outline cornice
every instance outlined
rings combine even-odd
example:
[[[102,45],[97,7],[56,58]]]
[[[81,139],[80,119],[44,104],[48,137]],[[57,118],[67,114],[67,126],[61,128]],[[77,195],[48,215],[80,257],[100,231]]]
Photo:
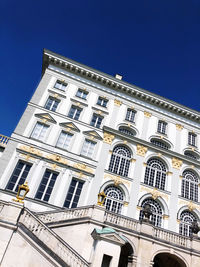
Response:
[[[200,112],[198,112],[175,102],[167,99],[160,96],[147,91],[141,88],[118,79],[111,76],[102,72],[96,70],[67,58],[57,54],[45,49],[43,55],[43,60],[42,73],[44,73],[49,64],[51,64],[81,76],[113,89],[142,100],[145,102],[150,103],[161,108],[165,109],[184,117],[191,120],[198,122],[200,121]]]

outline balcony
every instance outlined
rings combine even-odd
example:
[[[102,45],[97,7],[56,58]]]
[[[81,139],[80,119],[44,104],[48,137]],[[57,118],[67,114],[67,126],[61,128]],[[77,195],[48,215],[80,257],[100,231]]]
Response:
[[[8,142],[10,139],[9,137],[5,136],[0,134],[0,147],[1,147],[5,148],[7,146]]]

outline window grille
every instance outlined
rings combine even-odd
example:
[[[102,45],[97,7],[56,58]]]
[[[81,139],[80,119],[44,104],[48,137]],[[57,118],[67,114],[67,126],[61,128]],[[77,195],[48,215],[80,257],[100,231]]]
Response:
[[[164,142],[154,139],[152,139],[151,142],[153,144],[156,146],[160,147],[160,148],[168,150],[169,149],[168,144],[167,146]]]
[[[193,172],[189,170],[187,170],[183,172],[182,186],[181,189],[181,196],[194,201],[198,201],[198,179],[197,175]]]
[[[86,139],[84,143],[82,148],[81,155],[83,155],[91,158],[93,155],[96,143],[90,140],[88,140]]]
[[[59,90],[65,91],[67,86],[67,84],[61,81],[57,80],[54,86],[56,89],[61,89]]]
[[[134,136],[134,135],[133,131],[130,130],[124,127],[119,127],[119,131],[124,134],[132,136]]]
[[[103,118],[102,116],[95,114],[94,113],[90,124],[90,125],[96,127],[96,128],[100,128]]]
[[[132,122],[134,122],[136,111],[132,109],[128,108],[127,111],[125,120]]]
[[[88,93],[87,91],[80,89],[79,88],[76,94],[76,96],[85,100],[86,100]]]
[[[49,199],[53,189],[56,179],[58,175],[58,174],[49,170],[46,170],[44,174],[38,189],[36,194],[35,198],[48,202]]]
[[[189,151],[185,151],[184,154],[187,158],[191,158],[192,159],[197,160],[197,156],[193,153]]]
[[[142,202],[141,208],[142,206],[142,210],[140,211],[139,220],[141,220],[145,217],[144,216],[143,210],[146,205],[149,204],[151,208],[152,214],[150,217],[150,222],[151,220],[152,224],[158,227],[161,227],[162,223],[162,214],[163,212],[161,207],[159,203],[156,201],[150,198],[146,199]]]
[[[179,227],[179,233],[182,235],[186,236],[190,236],[192,235],[191,226],[193,222],[196,218],[190,211],[183,211],[180,216],[180,220],[181,220]]]
[[[191,132],[189,132],[188,135],[188,144],[192,146],[196,146],[196,134],[195,134]]]
[[[76,208],[79,200],[82,189],[84,182],[82,181],[77,180],[73,178],[70,185],[65,201],[63,206],[67,208]]]
[[[77,107],[73,105],[72,106],[70,109],[68,116],[69,117],[73,119],[78,120],[80,116],[82,109],[82,108]]]
[[[127,147],[123,146],[116,146],[113,151],[110,162],[109,167],[109,171],[110,171],[116,174],[123,176],[128,176],[128,173],[130,165],[131,153],[129,149]]]
[[[46,110],[47,109],[55,112],[59,103],[59,101],[58,100],[51,97],[49,97],[45,105]]]
[[[166,134],[166,131],[167,123],[163,121],[159,120],[158,123],[158,125],[157,132],[162,134]]]
[[[108,186],[104,191],[104,192],[106,195],[105,203],[104,204],[107,210],[120,214],[122,209],[123,204],[124,196],[123,192],[118,187],[114,186]]]
[[[108,100],[102,97],[99,97],[97,101],[97,105],[99,105],[103,107],[107,107]]]
[[[155,158],[154,158],[147,161],[147,164],[145,172],[144,183],[155,187],[163,190],[165,189],[166,173],[166,168],[165,164],[161,161]]]
[[[17,164],[8,183],[6,187],[6,189],[11,190],[17,192],[18,190],[18,186],[24,184],[25,181],[27,177],[32,166],[31,164],[24,162],[23,162],[20,160]]]
[[[64,132],[63,130],[60,134],[60,135],[57,142],[56,146],[60,148],[66,149],[68,148],[73,135],[74,134]]]
[[[46,125],[39,122],[37,122],[35,126],[31,135],[32,138],[42,141],[44,141],[47,131],[47,130],[49,126]]]

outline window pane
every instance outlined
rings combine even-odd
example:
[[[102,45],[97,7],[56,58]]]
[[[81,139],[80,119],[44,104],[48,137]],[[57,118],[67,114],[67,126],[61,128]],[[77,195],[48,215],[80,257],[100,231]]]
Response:
[[[77,179],[72,179],[67,195],[64,203],[64,207],[71,208],[76,208],[79,200],[83,185],[83,182],[81,181],[75,180]]]

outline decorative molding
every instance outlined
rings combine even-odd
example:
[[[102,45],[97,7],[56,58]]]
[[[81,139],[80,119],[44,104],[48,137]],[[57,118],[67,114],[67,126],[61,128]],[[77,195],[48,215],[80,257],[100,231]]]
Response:
[[[123,102],[117,99],[114,99],[114,104],[117,106],[121,106],[122,103]]]
[[[144,116],[148,118],[150,118],[152,115],[153,114],[147,111],[144,111]]]
[[[173,175],[173,173],[169,171],[165,174],[167,174],[169,176]]]
[[[160,157],[162,156],[162,153],[157,153],[157,156]]]
[[[176,124],[176,129],[180,131],[183,129],[183,125],[179,124]]]
[[[128,203],[130,202],[124,201],[123,205],[124,203],[124,207],[126,207],[130,204]]]
[[[132,162],[136,162],[136,159],[132,158],[131,159],[130,161]]]
[[[111,144],[113,140],[115,137],[114,135],[104,132],[103,142],[109,144]]]
[[[86,164],[80,163],[76,163],[72,165],[74,166],[73,167],[80,170],[90,173],[92,173],[93,175],[94,171],[91,167],[90,169]]]
[[[40,150],[33,148],[35,147],[29,146],[21,146],[18,148],[29,153],[33,154],[37,156],[41,156],[40,157],[43,155],[40,151]]]
[[[182,205],[186,205],[189,211],[193,211],[194,209],[198,209],[198,205],[195,204],[191,201],[184,200],[180,200],[179,203],[179,205],[184,204]]]
[[[143,185],[140,190],[141,192],[144,191],[145,191],[151,194],[153,199],[155,200],[159,197],[166,198],[164,199],[168,200],[168,195],[164,194],[166,193],[161,193],[160,190],[159,192],[157,188],[152,189],[144,187]]]
[[[123,144],[127,144],[128,143],[126,139],[125,141],[124,139]]]
[[[139,145],[138,143],[137,148],[137,155],[143,156],[144,157],[148,149],[148,148],[142,145]]]
[[[130,182],[124,179],[119,176],[117,176],[109,174],[104,174],[104,179],[114,180],[112,181],[114,181],[114,185],[117,186],[119,186],[119,184],[128,184],[126,185],[130,186]]]
[[[163,217],[164,220],[168,220],[169,219],[169,215],[164,214]]]
[[[46,158],[54,161],[65,165],[69,165],[69,162],[64,158],[59,155],[55,154],[48,154],[46,157]]]
[[[183,160],[178,159],[173,157],[172,160],[172,167],[176,169],[180,170],[181,167],[183,162],[181,161]]]

